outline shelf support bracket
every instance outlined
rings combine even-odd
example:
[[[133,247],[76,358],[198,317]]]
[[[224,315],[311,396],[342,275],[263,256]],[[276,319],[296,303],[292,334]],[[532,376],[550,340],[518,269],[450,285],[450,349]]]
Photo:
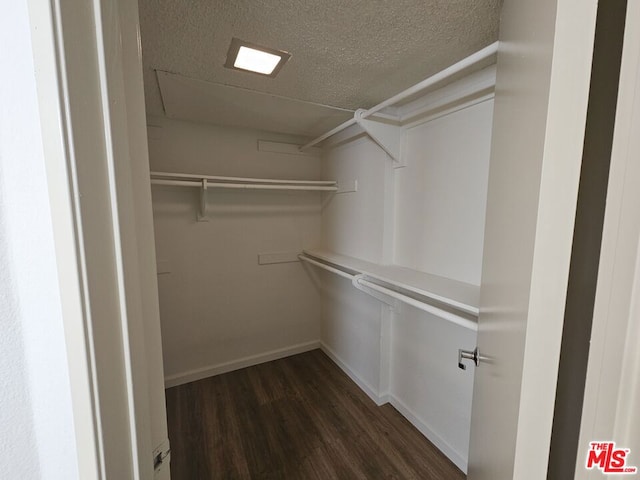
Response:
[[[208,222],[207,211],[207,179],[202,179],[202,185],[200,191],[200,206],[199,211],[197,215],[197,222]]]
[[[366,279],[366,274],[357,274],[352,278],[352,283],[355,288],[373,297],[392,308],[392,309],[397,308],[397,302],[393,298],[371,289],[359,283],[358,279]]]
[[[378,146],[384,150],[394,162],[394,168],[406,167],[406,163],[402,154],[404,134],[404,130],[401,126],[363,118],[363,113],[367,111],[363,109],[359,109],[354,113],[354,118],[356,122]]]

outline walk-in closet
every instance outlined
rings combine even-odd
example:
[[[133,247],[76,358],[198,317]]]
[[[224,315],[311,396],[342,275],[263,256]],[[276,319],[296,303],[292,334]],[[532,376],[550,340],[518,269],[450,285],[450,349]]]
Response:
[[[172,472],[174,480],[202,478],[464,478],[467,467],[474,372],[473,359],[462,358],[475,349],[495,83],[499,2],[358,2],[357,7],[343,2],[156,2],[141,0],[140,10],[156,253]],[[276,56],[279,63],[272,74],[257,74],[234,66],[234,56],[245,47]]]
[[[442,479],[466,478],[468,460],[483,254],[501,2],[333,2],[185,2],[139,0],[165,385],[173,479],[246,478],[401,478]]]

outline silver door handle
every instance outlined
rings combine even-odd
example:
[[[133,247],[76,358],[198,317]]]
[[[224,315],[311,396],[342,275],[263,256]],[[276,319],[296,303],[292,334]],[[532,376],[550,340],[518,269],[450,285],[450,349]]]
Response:
[[[480,355],[477,347],[472,351],[460,349],[458,351],[458,367],[463,370],[466,370],[466,366],[463,362],[464,358],[465,359],[473,360],[475,366],[478,366],[480,359]]]

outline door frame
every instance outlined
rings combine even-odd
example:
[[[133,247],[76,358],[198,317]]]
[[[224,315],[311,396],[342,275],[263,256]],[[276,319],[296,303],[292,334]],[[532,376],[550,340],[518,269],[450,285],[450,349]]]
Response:
[[[590,441],[615,441],[618,447],[631,448],[628,465],[640,467],[640,443],[638,427],[632,427],[640,422],[637,406],[640,396],[640,354],[637,347],[637,340],[640,333],[640,206],[640,139],[637,134],[640,129],[640,3],[628,1],[609,181],[593,319],[576,467],[575,478],[604,478],[599,470],[586,471],[585,463]]]
[[[475,373],[469,464],[469,479],[538,479],[546,476],[553,418],[558,368],[587,110],[597,7],[597,0],[544,0],[532,1],[504,0],[501,20],[484,246],[478,341],[482,360]]]
[[[60,290],[73,409],[79,479],[136,479],[169,478],[167,465],[154,475],[154,448],[166,440],[166,424],[151,205],[148,159],[137,2],[129,0],[28,0],[37,91]]]

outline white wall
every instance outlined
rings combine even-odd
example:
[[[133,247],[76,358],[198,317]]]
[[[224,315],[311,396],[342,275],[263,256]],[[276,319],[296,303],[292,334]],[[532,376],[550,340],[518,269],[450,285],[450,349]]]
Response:
[[[212,190],[208,194],[209,222],[196,222],[199,193],[197,189],[154,186],[153,201],[157,256],[161,270],[171,271],[158,275],[165,373],[169,385],[204,377],[263,359],[316,347],[319,336],[320,293],[300,262],[258,266],[258,253],[299,252],[303,249],[317,246],[320,240],[320,194],[316,192],[291,192]],[[316,157],[257,151],[257,139],[296,143],[297,138],[254,131],[154,118],[149,121],[149,143],[151,170],[161,171],[289,179],[320,179],[320,159]]]
[[[425,435],[460,467],[464,469],[468,457],[474,370],[471,366],[463,371],[457,367],[457,352],[460,347],[472,351],[476,343],[476,333],[409,306],[403,304],[392,320],[390,386],[389,391],[394,405],[411,420]]]
[[[351,142],[340,138],[334,147],[327,150],[323,168],[323,177],[329,179],[358,179],[358,192],[336,195],[324,206],[322,220],[324,249],[382,264],[392,259],[400,265],[477,285],[480,283],[493,101],[488,100],[411,128],[406,133],[405,168],[393,169],[391,160],[368,138],[352,134]],[[359,291],[346,281],[324,273],[321,340],[325,349],[380,403],[388,400],[463,470],[467,464],[474,369],[463,371],[457,368],[457,348],[474,349],[476,333],[407,306],[397,307],[391,317],[391,333],[385,332],[385,305]],[[387,362],[383,346],[390,334]]]
[[[383,241],[385,224],[383,214],[385,203],[384,187],[385,183],[385,175],[389,174],[389,160],[386,154],[370,140],[362,135],[331,150],[323,162],[323,178],[341,182],[358,180],[358,192],[332,195],[325,202],[322,217],[322,245],[330,250],[376,263],[382,262],[385,253]]]
[[[322,177],[340,182],[358,180],[358,193],[347,193],[327,196],[324,200],[322,214],[322,248],[381,264],[385,256],[384,233],[385,177],[390,171],[388,156],[365,136],[359,136],[330,150],[322,162]],[[323,295],[321,337],[324,349],[370,394],[375,397],[379,391],[380,377],[380,349],[381,303],[354,288],[349,281],[324,272],[321,277]]]
[[[493,101],[486,101],[477,105],[434,120],[408,130],[406,139],[408,152],[407,167],[396,170],[396,230],[395,263],[415,269],[476,285],[480,284],[488,177],[488,168],[493,108]]]
[[[352,376],[368,394],[375,397],[380,392],[380,354],[381,302],[353,287],[350,281],[328,272],[323,271],[321,275],[322,280],[323,302],[321,337],[324,347],[341,366],[348,368]]]
[[[12,73],[0,76],[0,202],[0,342],[0,477],[10,479],[73,479],[78,477],[69,381],[52,231],[41,137],[27,7],[26,2],[9,2],[4,7],[0,22],[0,44],[12,47],[0,49],[0,65],[3,71]]]

